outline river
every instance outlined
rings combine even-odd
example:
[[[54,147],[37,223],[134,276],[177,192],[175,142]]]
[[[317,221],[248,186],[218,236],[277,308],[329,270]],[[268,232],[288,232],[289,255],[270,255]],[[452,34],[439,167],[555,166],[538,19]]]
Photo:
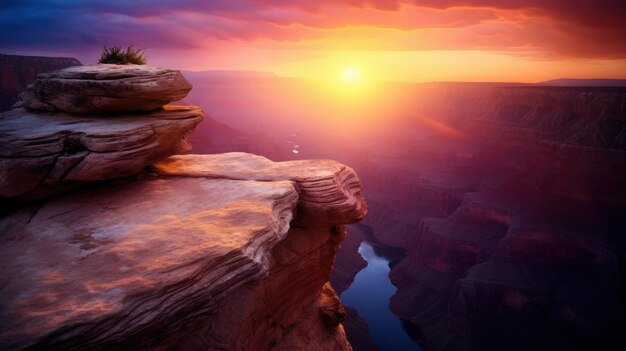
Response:
[[[341,299],[344,305],[351,307],[357,310],[360,316],[367,322],[371,336],[382,351],[400,351],[421,350],[419,344],[408,336],[401,320],[389,310],[389,300],[396,291],[395,286],[391,284],[388,275],[390,270],[389,265],[389,260],[377,254],[369,242],[363,241],[358,250],[359,254],[368,262],[368,266],[357,274],[351,286],[340,295]]]

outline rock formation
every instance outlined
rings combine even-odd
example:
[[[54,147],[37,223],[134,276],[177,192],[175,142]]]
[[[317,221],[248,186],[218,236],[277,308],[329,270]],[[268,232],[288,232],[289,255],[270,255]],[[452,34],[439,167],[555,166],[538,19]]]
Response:
[[[93,66],[77,66],[39,75],[36,81],[22,93],[16,107],[24,107],[35,110],[60,111],[76,114],[84,114],[154,110],[170,102],[184,98],[191,89],[191,85],[179,71],[152,67],[141,65],[127,65],[100,64]]]
[[[367,211],[367,207],[362,197],[359,181],[352,169],[346,166],[330,160],[305,160],[281,162],[273,162],[263,157],[240,153],[228,153],[215,155],[183,155],[173,156],[152,166],[157,174],[172,176],[182,176],[203,177],[265,181],[290,180],[295,182],[300,198],[299,211],[303,216],[297,219],[299,223],[305,223],[310,219],[314,219],[314,223],[318,224],[336,223],[337,218],[355,218],[359,221]],[[339,222],[346,224],[352,222]]]
[[[164,106],[148,113],[131,113],[138,109],[134,104],[122,113],[81,115],[16,108],[0,116],[2,143],[2,195],[10,206],[0,220],[0,257],[4,263],[0,280],[0,350],[99,350],[110,349],[157,350],[352,350],[341,325],[346,313],[328,281],[337,250],[346,234],[345,225],[362,219],[367,211],[358,177],[351,168],[329,160],[277,162],[246,153],[167,156],[180,152],[185,135],[204,117],[199,107]],[[15,202],[16,198],[38,198],[37,202]],[[63,70],[43,77],[62,76]],[[89,109],[94,104],[81,99]],[[77,103],[75,112],[85,110]]]
[[[0,54],[0,111],[8,110],[14,105],[17,100],[20,93],[24,91],[27,86],[35,81],[37,75],[42,73],[74,66],[80,66],[81,62],[74,58],[25,56]]]
[[[1,345],[5,348],[33,347],[43,349],[64,349],[180,347],[187,349],[217,348],[256,350],[269,348],[291,333],[325,331],[343,349],[349,349],[341,327],[342,313],[330,287],[323,296],[319,293],[328,279],[336,251],[346,231],[341,225],[362,219],[366,210],[357,177],[350,169],[332,162],[276,163],[246,153],[205,156],[180,156],[155,166],[157,175],[148,175],[112,184],[103,184],[58,198],[39,206],[22,210],[5,217],[2,222],[5,243],[1,255],[7,264],[2,285],[2,322]],[[303,326],[292,330],[295,321]]]
[[[0,114],[0,142],[4,146],[0,152],[0,198],[18,197],[39,198],[87,182],[96,181],[131,175],[139,172],[147,165],[167,156],[190,150],[183,138],[203,119],[203,112],[197,107],[167,105],[159,110],[145,114],[93,115],[73,115],[65,113],[37,112],[18,108]]]

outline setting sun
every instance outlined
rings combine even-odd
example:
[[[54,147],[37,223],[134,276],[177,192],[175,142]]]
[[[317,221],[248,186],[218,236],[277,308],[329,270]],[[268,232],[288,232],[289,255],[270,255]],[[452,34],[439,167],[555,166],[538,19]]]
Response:
[[[336,72],[331,76],[324,77],[324,73],[320,70],[319,81],[326,87],[328,92],[332,92],[340,99],[337,103],[350,105],[362,101],[363,95],[371,92],[374,86],[371,74],[365,75],[362,66],[358,66],[350,64],[344,60],[330,60],[327,67],[333,67],[330,71],[326,69],[326,75],[330,72]],[[350,97],[358,98],[356,100],[352,98],[346,99]]]
[[[342,81],[346,83],[350,83],[351,84],[359,82],[361,78],[360,76],[360,72],[357,68],[353,67],[349,67],[342,71],[341,77]]]

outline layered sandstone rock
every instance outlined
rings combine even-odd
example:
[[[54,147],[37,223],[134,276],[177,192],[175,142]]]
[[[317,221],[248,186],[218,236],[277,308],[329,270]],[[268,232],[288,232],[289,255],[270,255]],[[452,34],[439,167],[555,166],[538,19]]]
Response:
[[[34,110],[59,111],[77,114],[112,113],[134,111],[148,111],[156,109],[170,102],[179,100],[185,97],[192,87],[179,71],[140,65],[127,65],[99,64],[90,66],[77,66],[39,75],[35,83],[29,85],[25,92],[20,95],[20,100],[15,106]]]
[[[170,157],[153,165],[153,169],[159,174],[170,176],[185,176],[236,179],[246,179],[260,181],[290,180],[294,182],[300,195],[300,212],[303,216],[297,220],[307,222],[312,218],[316,224],[336,223],[337,218],[354,218],[353,222],[362,219],[367,210],[367,206],[362,195],[359,179],[351,168],[331,160],[305,160],[278,162],[273,162],[263,157],[244,153],[227,153],[212,155],[178,155]],[[348,221],[341,223],[353,223]]]
[[[147,165],[173,154],[188,151],[190,146],[183,139],[205,116],[200,108],[188,106],[166,106],[159,110],[143,114],[122,114],[114,116],[90,115],[81,116],[64,113],[33,112],[20,108],[0,114],[0,142],[3,146],[0,152],[0,198],[20,197],[40,198],[86,182],[99,181],[138,173]]]
[[[13,213],[0,220],[2,270],[0,288],[0,349],[56,349],[71,350],[94,349],[206,349],[275,350],[320,349],[349,350],[340,322],[345,314],[335,294],[327,284],[336,251],[345,234],[344,224],[360,220],[367,212],[358,179],[351,169],[331,161],[273,162],[253,155],[238,154],[174,157],[155,166],[156,174],[147,174],[115,183],[99,184]]]

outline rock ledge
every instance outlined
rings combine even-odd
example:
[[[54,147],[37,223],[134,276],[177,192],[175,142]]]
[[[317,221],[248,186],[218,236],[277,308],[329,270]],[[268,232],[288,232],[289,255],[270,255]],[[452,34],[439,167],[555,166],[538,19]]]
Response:
[[[329,303],[319,305],[320,293],[327,282],[336,252],[345,232],[341,225],[363,219],[367,207],[362,197],[359,180],[350,168],[331,161],[302,161],[275,163],[254,155],[234,153],[222,155],[194,155],[175,157],[154,166],[157,174],[147,174],[134,180],[96,185],[11,214],[0,220],[0,259],[4,263],[0,269],[0,349],[146,349],[176,347],[184,349],[268,349],[273,345],[281,349],[294,349],[294,339],[286,336],[297,321],[299,333],[313,330],[333,341],[333,349],[350,350],[339,322],[329,323],[311,308],[324,310],[326,315],[341,316],[340,305]]]
[[[125,65],[99,64],[88,66],[77,66],[47,73],[40,74],[35,82],[27,87],[26,91],[20,95],[20,99],[15,107],[24,107],[31,110],[60,111],[76,114],[111,113],[154,110],[171,102],[179,100],[185,97],[193,86],[184,77],[180,71],[140,65]]]

